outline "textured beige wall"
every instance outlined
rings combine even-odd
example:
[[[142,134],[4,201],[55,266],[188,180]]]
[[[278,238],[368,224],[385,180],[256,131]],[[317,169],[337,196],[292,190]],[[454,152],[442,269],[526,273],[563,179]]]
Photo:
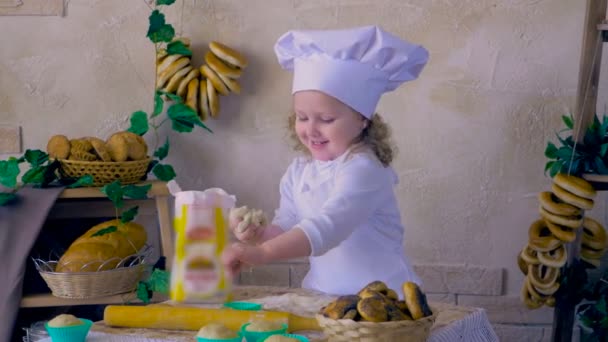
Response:
[[[293,155],[285,143],[285,120],[290,104],[290,75],[278,68],[272,47],[279,35],[292,28],[336,28],[376,23],[397,34],[423,44],[430,50],[431,59],[421,78],[384,97],[378,109],[392,125],[400,152],[394,166],[402,180],[397,190],[406,227],[406,247],[411,258],[418,263],[458,263],[507,268],[506,293],[517,294],[522,280],[514,260],[527,238],[527,227],[537,216],[536,194],[550,186],[550,180],[543,175],[544,147],[555,130],[561,128],[560,116],[573,105],[576,91],[585,2],[565,0],[466,0],[308,0],[179,0],[168,12],[168,21],[192,40],[195,64],[200,65],[208,41],[219,40],[244,52],[251,62],[243,77],[243,94],[221,98],[221,119],[208,122],[215,133],[171,134],[172,149],[170,159],[179,174],[178,180],[185,188],[199,189],[218,185],[237,195],[240,202],[272,211],[278,201],[278,181]],[[64,17],[0,16],[1,43],[0,56],[0,124],[21,125],[24,148],[44,148],[49,135],[60,132],[71,137],[93,135],[104,137],[116,130],[127,127],[129,114],[137,109],[151,110],[154,73],[154,49],[145,36],[150,9],[143,0],[70,0]]]

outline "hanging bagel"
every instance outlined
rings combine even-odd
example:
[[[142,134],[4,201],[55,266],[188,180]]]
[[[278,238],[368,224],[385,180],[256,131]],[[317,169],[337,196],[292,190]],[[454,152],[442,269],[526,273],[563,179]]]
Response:
[[[537,252],[528,245],[521,251],[520,255],[522,259],[523,260],[528,264],[539,264],[540,262],[537,256]]]
[[[555,238],[547,227],[545,220],[539,219],[532,223],[529,229],[529,246],[536,251],[540,252],[553,250],[561,245],[561,241]]]
[[[552,193],[548,191],[543,192],[539,193],[539,200],[542,207],[550,213],[562,216],[577,216],[581,214],[581,210],[573,205],[563,202]]]
[[[562,201],[584,210],[591,210],[594,205],[594,201],[591,199],[584,198],[576,195],[562,188],[558,184],[552,183],[551,189],[554,195]]]
[[[597,221],[589,217],[585,217],[583,224],[583,234],[582,241],[583,239],[583,244],[588,246],[593,249],[602,250],[607,247],[606,243],[607,241],[607,237],[606,232],[603,226]]]
[[[577,216],[562,216],[553,214],[547,211],[543,207],[539,207],[539,212],[542,217],[547,221],[567,227],[572,228],[577,228],[581,226],[583,221],[583,217],[581,215]]]
[[[558,269],[565,265],[567,260],[567,252],[565,247],[563,244],[554,250],[545,252],[539,252],[538,257],[540,264],[557,269]]]
[[[576,236],[576,229],[570,228],[555,224],[551,222],[547,221],[546,223],[548,228],[555,237],[561,241],[566,242],[571,242],[575,240]]]
[[[563,189],[577,196],[588,199],[592,200],[596,197],[596,192],[592,185],[588,182],[582,178],[562,173],[558,173],[553,179],[554,183]]]

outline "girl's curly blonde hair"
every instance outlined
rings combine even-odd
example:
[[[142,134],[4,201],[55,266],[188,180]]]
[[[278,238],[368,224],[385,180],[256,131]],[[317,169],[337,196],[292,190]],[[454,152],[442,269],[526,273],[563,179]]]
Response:
[[[391,141],[391,132],[389,127],[385,122],[380,115],[376,113],[372,117],[372,119],[368,119],[368,123],[359,136],[355,139],[354,143],[360,142],[369,147],[384,166],[389,166],[393,160],[396,150]],[[288,119],[289,136],[293,143],[294,150],[306,153],[309,153],[308,149],[300,142],[295,130],[296,115],[293,112]]]

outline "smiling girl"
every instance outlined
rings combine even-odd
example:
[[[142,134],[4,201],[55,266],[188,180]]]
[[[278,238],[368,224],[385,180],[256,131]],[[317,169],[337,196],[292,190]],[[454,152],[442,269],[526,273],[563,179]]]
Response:
[[[232,274],[238,273],[243,264],[256,265],[292,258],[309,257],[310,270],[303,281],[302,287],[334,294],[353,294],[372,281],[382,280],[391,288],[399,288],[404,281],[420,282],[407,259],[403,246],[404,231],[394,190],[398,180],[390,164],[393,158],[393,150],[389,142],[389,129],[375,110],[381,95],[418,76],[428,59],[428,53],[423,47],[406,42],[376,26],[369,26],[351,29],[326,31],[290,31],[280,37],[275,46],[275,51],[282,68],[293,71],[293,114],[288,118],[297,150],[304,153],[292,162],[280,182],[280,203],[271,224],[236,230],[239,221],[231,221],[231,227],[239,242],[226,249],[222,260]]]

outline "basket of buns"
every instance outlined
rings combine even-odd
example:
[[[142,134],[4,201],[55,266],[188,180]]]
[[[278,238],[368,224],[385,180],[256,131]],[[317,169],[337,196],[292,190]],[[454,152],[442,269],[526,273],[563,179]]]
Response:
[[[151,160],[148,156],[148,148],[145,140],[140,136],[134,133],[126,131],[122,131],[112,134],[106,141],[96,137],[89,137],[70,139],[64,135],[55,135],[50,138],[47,145],[47,152],[50,158],[56,158],[60,164],[59,172],[63,178],[79,178],[86,175],[90,175],[94,178],[91,186],[103,186],[119,179],[122,184],[131,184],[139,182],[146,174]]]
[[[134,222],[122,223],[118,220],[110,220],[94,226],[74,241],[57,261],[44,261],[40,259],[33,259],[37,270],[48,286],[56,297],[81,299],[86,298],[93,298],[130,292],[136,289],[138,282],[145,277],[150,268],[148,261],[150,254],[150,248],[146,245],[147,235],[144,227]]]
[[[341,296],[336,299],[321,309],[316,318],[325,335],[331,341],[378,342],[401,341],[406,337],[409,342],[426,341],[437,316],[438,312],[429,307],[426,296],[414,282],[405,282],[402,287],[405,300],[400,300],[396,291],[389,288],[382,281],[374,281],[363,288],[356,294]]]

